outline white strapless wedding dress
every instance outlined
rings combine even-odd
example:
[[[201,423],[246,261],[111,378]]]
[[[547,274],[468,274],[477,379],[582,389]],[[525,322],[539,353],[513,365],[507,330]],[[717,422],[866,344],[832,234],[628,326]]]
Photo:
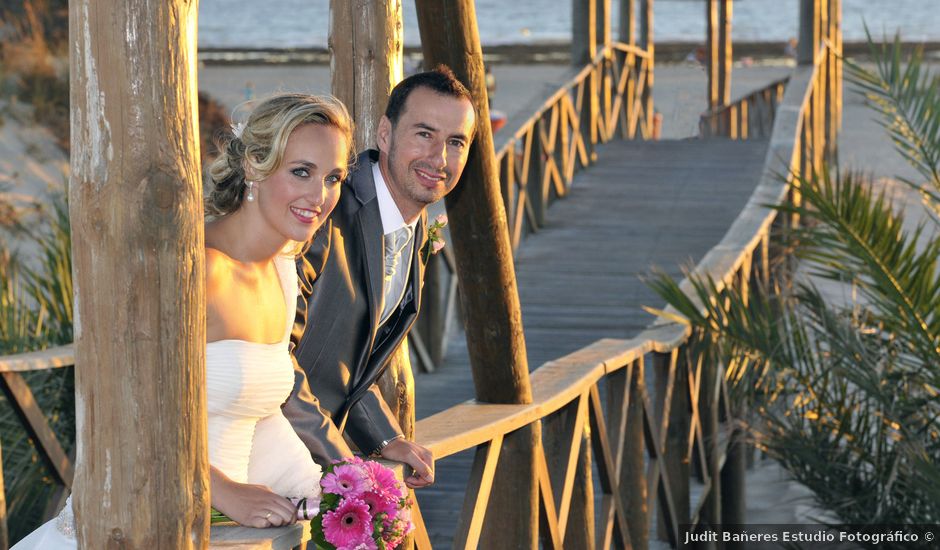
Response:
[[[206,347],[209,463],[236,482],[266,485],[277,494],[287,497],[319,498],[321,470],[279,409],[289,396],[294,382],[293,364],[289,354],[289,334],[293,323],[298,286],[293,258],[279,256],[275,261],[284,291],[287,312],[285,332],[280,342],[268,344],[236,340],[225,340],[208,343]],[[70,499],[60,515],[42,526],[15,545],[12,550],[71,550],[76,548]]]

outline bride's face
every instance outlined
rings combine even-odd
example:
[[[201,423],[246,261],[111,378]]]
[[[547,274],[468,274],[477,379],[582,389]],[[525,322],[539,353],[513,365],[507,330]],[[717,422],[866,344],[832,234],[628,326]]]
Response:
[[[341,183],[346,176],[348,153],[348,145],[342,133],[335,127],[317,124],[304,124],[293,131],[288,139],[281,165],[266,179],[257,183],[257,202],[259,210],[267,223],[286,239],[301,242],[309,240],[330,214],[339,198]]]

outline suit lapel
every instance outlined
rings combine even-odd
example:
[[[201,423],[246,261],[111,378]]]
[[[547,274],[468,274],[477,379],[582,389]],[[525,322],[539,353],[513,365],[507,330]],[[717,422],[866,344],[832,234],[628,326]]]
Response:
[[[382,240],[383,230],[372,172],[373,153],[377,156],[377,152],[365,151],[359,157],[357,162],[358,168],[350,182],[353,191],[361,206],[357,213],[357,218],[360,234],[360,240],[365,272],[363,276],[367,279],[366,285],[370,314],[370,333],[374,339],[381,313],[382,297],[382,280],[384,257]]]
[[[420,311],[421,298],[422,294],[422,284],[424,277],[425,263],[421,256],[421,251],[426,244],[427,232],[426,228],[427,224],[427,212],[423,211],[415,227],[414,249],[413,252],[411,285],[415,303],[415,310]]]

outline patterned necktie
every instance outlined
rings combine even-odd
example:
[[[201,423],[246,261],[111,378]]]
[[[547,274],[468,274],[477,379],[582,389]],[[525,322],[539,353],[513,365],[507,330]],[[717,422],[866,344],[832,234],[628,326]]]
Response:
[[[405,226],[384,236],[385,270],[385,280],[387,284],[397,271],[403,250],[410,240],[411,234],[411,226]]]
[[[410,243],[413,230],[410,226],[405,226],[384,236],[384,247],[385,261],[383,291],[383,310],[381,318],[383,323],[400,301],[406,284],[406,277],[396,275],[401,268],[403,252],[406,246]],[[407,274],[407,265],[405,270]]]

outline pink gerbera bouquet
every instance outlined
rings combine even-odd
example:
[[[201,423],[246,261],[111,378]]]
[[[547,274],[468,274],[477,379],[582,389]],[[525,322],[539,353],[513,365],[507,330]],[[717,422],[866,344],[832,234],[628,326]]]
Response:
[[[320,481],[322,489],[319,514],[311,519],[312,540],[320,547],[330,550],[392,550],[398,547],[406,535],[413,530],[410,513],[411,504],[406,487],[397,479],[392,471],[379,463],[356,457],[335,462],[327,467]]]

